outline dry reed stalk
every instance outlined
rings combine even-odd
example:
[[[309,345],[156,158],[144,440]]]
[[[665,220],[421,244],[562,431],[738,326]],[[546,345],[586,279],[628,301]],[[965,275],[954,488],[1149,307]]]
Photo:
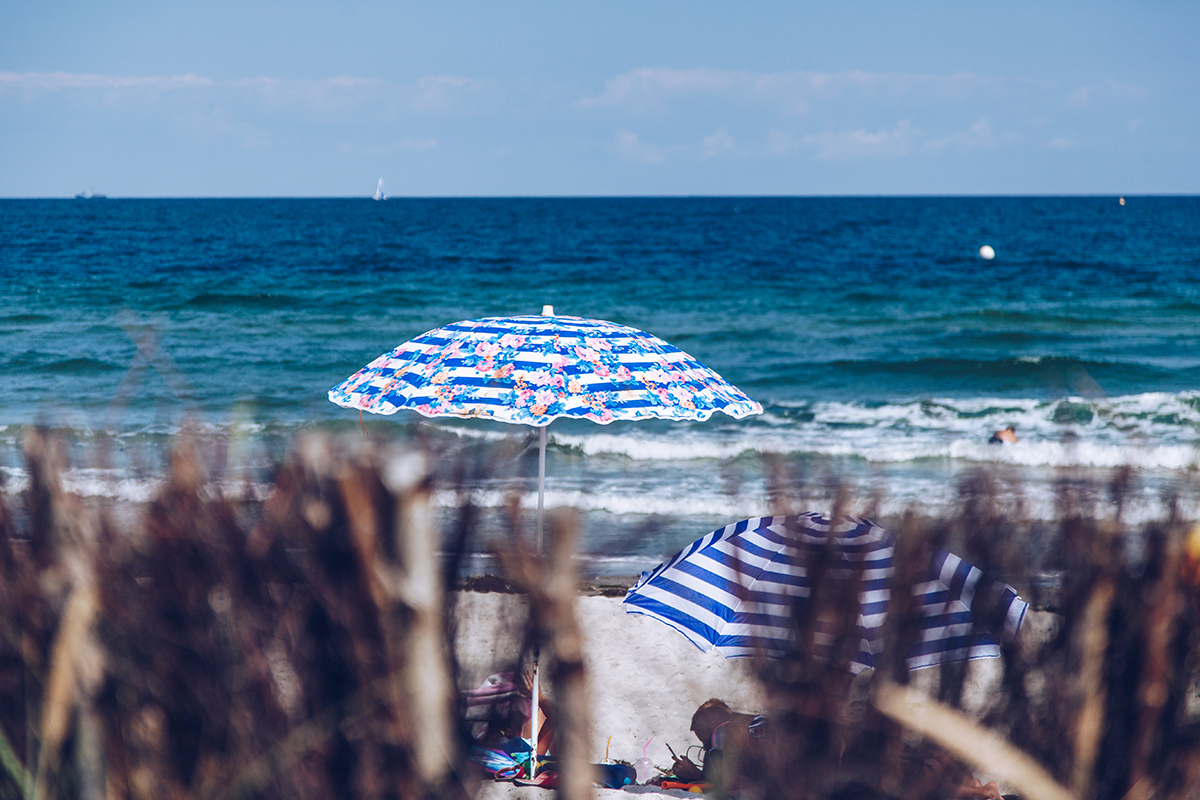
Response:
[[[37,582],[39,571],[33,564],[33,543],[20,533],[3,493],[0,493],[0,768],[0,791],[31,800],[33,796],[36,743],[35,720],[39,717],[37,700],[40,695],[30,690],[41,683],[42,671],[50,646],[48,631],[52,614],[43,597]],[[40,537],[45,532],[30,529],[27,536]]]
[[[905,513],[897,533],[894,560],[895,567],[890,587],[888,610],[882,632],[884,647],[878,661],[877,679],[892,681],[900,685],[907,685],[910,675],[907,664],[908,655],[921,633],[921,617],[914,601],[913,588],[923,574],[931,548],[928,528],[918,523],[913,513]],[[880,757],[880,785],[888,793],[899,794],[904,790],[903,741],[898,724],[886,719],[884,727],[885,738]]]
[[[795,473],[785,458],[776,453],[762,453],[762,460],[768,510],[771,515],[778,516],[796,514],[802,510],[800,502],[806,483],[803,475]]]
[[[405,797],[465,797],[453,696],[454,681],[445,640],[444,599],[436,553],[437,537],[429,501],[429,474],[423,454],[388,452],[363,445],[346,454],[325,439],[308,439],[280,480],[284,490],[271,501],[260,537],[283,536],[290,530],[303,530],[308,541],[300,569],[315,592],[316,606],[309,621],[340,652],[333,658],[318,656],[319,669],[299,669],[312,718],[241,781],[243,786],[261,784],[273,766],[298,760],[310,749],[349,748],[343,757],[360,765],[354,792],[370,797],[382,793]],[[340,761],[326,761],[335,782]],[[330,693],[330,686],[341,684],[344,693]]]
[[[382,707],[396,679],[394,675],[386,675],[375,682],[363,687],[334,706],[326,709],[291,728],[287,735],[259,757],[245,764],[229,783],[212,794],[199,795],[214,800],[233,800],[262,793],[270,788],[280,777],[296,767],[306,754],[320,751],[328,742],[332,731],[352,730]],[[436,790],[419,796],[439,797]]]
[[[589,762],[590,700],[584,660],[584,642],[577,609],[578,576],[575,556],[578,522],[572,513],[551,514],[551,539],[548,562],[549,574],[545,586],[551,646],[555,657],[551,675],[558,703],[559,727],[559,749],[564,767],[564,780],[559,794],[566,800],[587,800],[592,797],[592,769]]]
[[[383,469],[384,482],[394,495],[395,503],[392,551],[395,555],[394,602],[405,607],[399,615],[394,609],[390,617],[407,624],[391,630],[398,635],[391,640],[393,662],[401,662],[405,703],[419,730],[412,744],[418,780],[440,797],[456,794],[449,784],[461,756],[454,723],[455,696],[445,636],[444,609],[444,590],[437,558],[437,532],[431,509],[428,470],[421,453],[410,453],[402,456],[393,454]]]
[[[64,442],[37,428],[26,437],[25,450],[31,476],[30,499],[35,545],[30,547],[40,558],[39,588],[53,597],[65,597],[50,653],[40,703],[36,765],[28,770],[33,776],[33,796],[41,800],[55,792],[62,765],[62,748],[75,715],[94,725],[93,701],[103,674],[103,658],[92,629],[96,605],[94,563],[94,548],[100,526],[94,514],[80,500],[62,490],[61,474],[66,465]],[[88,758],[78,760],[76,793],[95,794],[101,767],[92,752]]]
[[[239,737],[236,725],[239,692],[231,684],[235,666],[230,663],[234,623],[230,583],[237,570],[237,551],[242,539],[224,503],[206,496],[204,468],[194,442],[183,436],[172,451],[170,476],[144,516],[144,535],[129,534],[113,539],[98,557],[99,589],[109,666],[103,703],[109,787],[132,797],[186,797],[225,780],[232,768],[225,748],[253,746]]]
[[[1152,533],[1152,558],[1148,577],[1143,598],[1149,608],[1142,631],[1142,661],[1136,697],[1140,709],[1133,733],[1129,772],[1130,800],[1145,800],[1149,795],[1156,753],[1161,749],[1162,721],[1170,697],[1175,665],[1172,657],[1180,616],[1184,609],[1184,600],[1179,584],[1182,561],[1183,528],[1171,524],[1166,530],[1157,530]]]
[[[1072,727],[1073,757],[1072,788],[1079,797],[1089,797],[1105,727],[1105,709],[1108,693],[1105,678],[1106,651],[1109,645],[1109,619],[1116,596],[1116,581],[1114,576],[1103,573],[1095,583],[1085,602],[1080,620],[1072,635],[1074,648],[1078,655],[1078,670],[1074,681],[1073,694],[1076,711]]]
[[[561,775],[559,795],[567,800],[589,800],[593,795],[592,787],[593,769],[589,761],[590,701],[587,676],[584,660],[584,641],[577,608],[578,582],[575,545],[579,523],[572,512],[552,512],[549,516],[550,540],[546,559],[535,557],[520,546],[501,553],[502,563],[508,575],[529,597],[531,629],[535,646],[545,643],[552,658],[550,674],[558,718],[556,759]]]
[[[931,698],[917,690],[881,680],[875,688],[873,703],[881,712],[898,723],[932,740],[958,758],[983,770],[1002,777],[1005,781],[1018,789],[1022,797],[1032,800],[1075,800],[1076,796],[1056,782],[1038,763],[994,732],[972,722],[960,712]]]
[[[40,748],[34,794],[37,800],[49,797],[52,791],[50,783],[59,770],[61,759],[61,749],[68,732],[68,726],[79,702],[79,690],[83,666],[80,662],[91,649],[87,645],[97,600],[90,587],[78,587],[69,595],[56,635],[51,657],[49,677],[45,688],[43,714],[40,735]]]
[[[854,681],[848,665],[858,654],[863,635],[861,597],[864,564],[855,553],[845,551],[832,533],[815,546],[797,541],[793,547],[803,560],[809,583],[808,597],[791,607],[791,622],[797,647],[778,661],[756,661],[756,674],[766,685],[771,727],[760,747],[723,755],[722,765],[738,765],[727,769],[731,779],[751,783],[738,791],[751,791],[770,798],[808,798],[822,793],[845,773],[841,760],[854,749],[862,750],[864,726],[861,708],[855,708],[851,698]],[[833,507],[831,519],[840,520],[850,501],[846,485],[831,481],[826,487]],[[877,764],[868,765],[852,757],[867,775],[876,773]],[[814,655],[824,650],[829,653],[828,659]]]

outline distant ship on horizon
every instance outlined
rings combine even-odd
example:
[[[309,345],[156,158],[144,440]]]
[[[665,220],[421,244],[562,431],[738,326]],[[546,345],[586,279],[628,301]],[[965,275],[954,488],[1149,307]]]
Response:
[[[380,201],[388,199],[384,192],[384,178],[379,178],[376,191],[372,198],[373,200]]]
[[[95,193],[88,189],[87,191],[75,194],[75,199],[86,200],[101,199],[107,199],[107,195],[102,193]]]

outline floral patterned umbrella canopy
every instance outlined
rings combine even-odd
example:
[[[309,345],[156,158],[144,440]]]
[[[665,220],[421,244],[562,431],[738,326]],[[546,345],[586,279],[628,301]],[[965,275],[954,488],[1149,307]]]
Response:
[[[763,412],[760,405],[683,351],[645,332],[606,321],[554,315],[550,314],[467,320],[429,331],[380,356],[328,392],[332,403],[386,416],[406,407],[426,416],[477,417],[541,427],[560,417],[588,419],[603,424],[618,420],[657,418],[706,421],[716,410],[738,419]]]

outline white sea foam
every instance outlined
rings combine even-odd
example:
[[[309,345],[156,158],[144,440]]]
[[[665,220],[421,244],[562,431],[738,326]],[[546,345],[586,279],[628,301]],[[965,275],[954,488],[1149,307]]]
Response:
[[[1162,445],[1155,447],[1138,445],[1098,444],[1077,441],[1039,442],[1024,441],[1000,447],[992,446],[974,441],[959,440],[952,443],[949,449],[950,457],[980,462],[1030,466],[1073,467],[1100,467],[1105,468],[1129,466],[1147,469],[1177,470],[1192,467],[1200,463],[1200,453],[1194,445]]]
[[[424,424],[430,425],[439,431],[463,438],[491,441],[501,441],[510,439],[515,435],[530,435],[535,429],[529,426],[513,424],[491,424],[484,426],[466,426],[425,421]]]
[[[80,468],[67,470],[62,476],[62,486],[65,491],[86,498],[98,498],[130,503],[146,503],[152,501],[163,488],[165,481],[157,477],[132,477],[122,470],[112,469]],[[220,494],[230,500],[265,500],[271,487],[261,482],[229,480],[213,483],[205,488],[212,495]],[[28,489],[30,485],[28,474],[22,468],[0,468],[5,477],[3,492],[12,495],[18,495]]]
[[[1044,400],[1025,398],[933,398],[878,405],[850,402],[776,403],[756,418],[699,425],[690,423],[619,423],[613,426],[551,427],[548,436],[553,446],[571,449],[586,457],[614,456],[638,462],[675,462],[731,459],[760,453],[803,454],[858,458],[870,463],[889,464],[935,458],[1031,466],[1113,466],[1127,462],[1146,469],[1180,469],[1198,461],[1192,450],[1200,444],[1200,392],[1154,393],[1088,400],[1078,397]],[[227,424],[203,423],[187,426],[205,438],[228,438],[238,452],[262,436],[295,433],[296,426],[271,426],[239,418]],[[494,442],[532,435],[529,428],[498,425],[475,425],[420,421],[442,434],[475,441]],[[118,432],[117,441],[130,445],[159,442],[180,432],[169,423]],[[1021,440],[1019,446],[981,447],[992,431],[1013,424]],[[22,426],[0,426],[0,442],[14,449],[9,462],[16,461]],[[97,432],[81,428],[76,433],[85,444]]]
[[[694,493],[684,496],[668,491],[666,487],[659,486],[648,491],[595,493],[575,491],[546,490],[543,506],[547,509],[571,508],[583,511],[599,511],[617,515],[671,516],[713,516],[733,520],[762,515],[771,506],[764,495],[741,495],[733,497],[709,493]],[[498,490],[482,490],[470,494],[470,501],[478,507],[495,509],[508,507],[511,493]],[[464,496],[451,492],[438,492],[434,498],[434,505],[443,508],[456,508]],[[518,495],[519,507],[528,511],[537,508],[537,492],[522,492]]]
[[[722,520],[717,525],[772,513],[774,508],[759,485],[755,490],[734,496],[708,492],[676,493],[664,487],[635,494],[547,491],[544,502],[547,509],[571,508],[586,512],[601,512],[617,516],[658,516],[675,519],[700,518]],[[888,492],[876,501],[866,494],[852,495],[849,513],[871,513],[881,517],[896,517],[914,508],[927,515],[952,515],[961,503],[956,482],[931,478],[917,478],[887,485]],[[1001,491],[997,499],[1000,506],[1024,517],[1051,520],[1058,516],[1058,500],[1053,486],[1047,483],[1023,483]],[[1127,496],[1121,510],[1124,522],[1136,525],[1163,518],[1168,509],[1162,495],[1151,486]],[[510,494],[499,491],[481,491],[472,495],[472,502],[480,508],[501,509],[509,507]],[[790,513],[805,510],[830,511],[830,500],[827,496],[785,501],[784,510]],[[462,496],[449,493],[437,493],[434,504],[446,511],[456,507]],[[1094,510],[1100,517],[1116,514],[1116,507],[1104,497],[1096,497]],[[519,507],[527,513],[537,508],[537,492],[525,492],[519,495]],[[1183,501],[1183,513],[1194,516],[1200,514],[1200,503],[1193,497]],[[696,536],[708,532],[697,527]]]
[[[679,461],[684,460],[733,458],[746,451],[762,451],[763,446],[771,446],[771,438],[744,434],[734,438],[719,439],[680,431],[674,435],[652,434],[640,435],[635,431],[623,434],[600,433],[589,435],[563,435],[555,433],[550,434],[550,440],[556,444],[577,449],[585,455],[614,454],[637,460]],[[783,439],[779,439],[776,448],[786,447]]]
[[[697,525],[696,536],[708,531],[700,528],[770,513],[780,507],[771,503],[763,478],[753,477],[731,492],[713,475],[674,470],[654,472],[652,478],[641,479],[640,474],[584,486],[578,478],[550,476],[545,496],[546,509],[571,508],[584,512],[636,518],[656,516],[678,520],[709,520]],[[872,499],[872,475],[845,476],[851,487],[851,513],[866,513],[869,503],[878,516],[894,516],[914,508],[931,515],[953,514],[959,504],[958,481],[954,473],[907,471],[887,474],[880,499]],[[150,501],[162,488],[162,480],[70,471],[64,475],[64,488],[81,496],[141,504]],[[1033,518],[1054,519],[1057,513],[1057,499],[1052,481],[1018,478],[998,495],[1000,504]],[[476,507],[500,511],[509,507],[513,494],[512,481],[493,481],[466,493],[444,490],[434,492],[434,506],[449,512],[468,498]],[[1163,498],[1171,493],[1163,486],[1147,482],[1127,497],[1122,511],[1125,522],[1135,524],[1162,518],[1167,509]],[[230,481],[209,486],[206,491],[233,499],[264,500],[271,489],[268,484]],[[817,489],[815,493],[782,501],[789,512],[808,510],[829,511],[830,498]],[[19,469],[5,468],[4,493],[12,497],[28,488],[28,477]],[[526,480],[517,491],[518,506],[527,513],[537,508],[537,492]],[[1200,516],[1200,502],[1189,494],[1183,497],[1183,513]],[[1115,508],[1103,496],[1097,496],[1095,512],[1102,515],[1115,513]]]
[[[1026,398],[938,398],[880,405],[846,402],[774,404],[759,418],[705,423],[619,423],[613,426],[562,425],[550,427],[551,457],[547,473],[547,505],[633,518],[640,516],[734,520],[770,512],[761,453],[798,457],[810,481],[827,472],[857,483],[863,496],[878,482],[883,490],[880,514],[893,514],[915,506],[929,513],[949,513],[958,501],[957,484],[965,472],[981,465],[1014,471],[1021,483],[1019,502],[1024,512],[1049,519],[1055,515],[1054,470],[1070,467],[1104,470],[1131,465],[1144,487],[1124,508],[1127,520],[1161,516],[1163,496],[1182,471],[1200,467],[1200,392],[1178,394],[1156,393],[1092,400],[1076,397],[1049,401]],[[161,476],[128,470],[72,469],[63,477],[67,489],[80,495],[146,503],[161,487]],[[227,475],[255,476],[270,456],[254,443],[269,432],[253,426],[237,426],[228,453]],[[528,475],[522,480],[482,480],[471,497],[476,506],[498,510],[506,507],[512,486],[520,486],[520,506],[528,511],[536,507],[536,492]],[[529,429],[498,425],[421,424],[466,440],[497,442],[531,434]],[[271,487],[255,480],[227,480],[211,488],[227,497],[263,499]],[[17,494],[29,485],[22,469],[2,466],[5,495]],[[1021,438],[1016,444],[987,445],[988,434],[1010,423]],[[442,490],[434,499],[439,508],[451,509],[461,501],[458,494]],[[809,497],[796,511],[825,502]],[[147,441],[162,442],[157,431]],[[126,440],[133,448],[138,436]]]
[[[651,432],[630,427],[619,433],[606,430],[582,434],[550,433],[550,440],[556,445],[573,448],[588,456],[611,454],[635,460],[672,461],[733,458],[746,453],[810,454],[855,457],[876,463],[895,463],[933,458],[964,459],[977,462],[1051,467],[1074,466],[1112,467],[1127,464],[1149,469],[1183,469],[1198,462],[1200,439],[1200,413],[1197,393],[1170,394],[1156,393],[1091,401],[1073,397],[1051,402],[1028,399],[935,399],[877,406],[826,401],[803,406],[807,416],[793,419],[794,414],[769,412],[758,420],[713,431],[680,424],[668,432]],[[991,431],[1013,424],[1022,440],[1016,445],[986,446]]]

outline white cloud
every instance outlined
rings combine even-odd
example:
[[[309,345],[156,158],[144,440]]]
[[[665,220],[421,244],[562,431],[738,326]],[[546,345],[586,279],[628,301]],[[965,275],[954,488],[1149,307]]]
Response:
[[[998,134],[986,118],[981,118],[965,129],[939,138],[930,138],[925,131],[914,126],[910,120],[900,120],[892,127],[825,130],[808,134],[793,133],[779,128],[770,128],[764,136],[735,138],[723,127],[700,139],[699,145],[682,143],[651,145],[624,128],[617,131],[615,152],[624,159],[646,163],[656,163],[678,156],[707,160],[728,153],[750,158],[777,158],[806,153],[819,160],[845,161],[869,158],[893,158],[913,156],[921,153],[934,154],[950,149],[966,152],[1017,143],[1018,137],[1011,133]]]
[[[314,80],[259,77],[218,80],[192,74],[168,76],[122,76],[57,72],[41,73],[0,72],[0,94],[19,92],[31,94],[77,91],[105,93],[107,102],[156,100],[168,95],[229,101],[244,100],[267,110],[294,108],[322,114],[340,114],[348,110],[373,104],[392,111],[430,113],[470,110],[481,95],[494,95],[492,84],[458,76],[428,76],[409,84],[394,84],[379,80],[343,76]]]
[[[273,112],[294,109],[321,115],[337,116],[358,108],[379,102],[393,93],[388,85],[380,81],[342,77],[318,80],[287,80],[264,77],[238,79],[214,83],[211,90],[204,92],[204,96],[230,101],[244,101],[264,110]]]
[[[902,120],[891,130],[879,129],[874,132],[869,132],[864,129],[834,132],[830,131],[804,136],[801,140],[806,144],[816,147],[815,157],[823,160],[846,160],[869,157],[908,155],[914,142],[921,134],[912,128],[908,120]]]
[[[722,128],[702,140],[702,153],[704,158],[711,158],[719,154],[731,152],[735,149],[735,142],[732,136]]]
[[[396,147],[401,150],[421,152],[430,150],[438,146],[438,139],[430,137],[426,138],[418,137],[405,137],[396,143]]]
[[[1073,108],[1081,108],[1087,106],[1091,100],[1092,88],[1084,86],[1076,89],[1067,95],[1066,102],[1067,106]]]
[[[796,138],[790,134],[777,128],[773,128],[768,132],[767,139],[767,153],[774,155],[786,155],[793,149],[798,142]]]
[[[375,156],[391,156],[399,152],[425,152],[437,147],[439,143],[436,138],[428,137],[408,136],[394,141],[389,144],[381,146],[371,145],[359,147],[357,151],[364,155]],[[339,147],[340,152],[351,152],[356,151],[347,142]]]
[[[1136,102],[1146,100],[1147,93],[1144,88],[1128,82],[1107,81],[1099,85],[1093,86],[1080,86],[1066,95],[1065,103],[1068,108],[1075,109],[1080,109],[1099,104],[1109,105]]]
[[[626,157],[669,158],[680,152],[707,159],[731,151],[747,157],[780,158],[805,153],[830,161],[921,154],[968,153],[1064,138],[1080,126],[1063,127],[1068,120],[1104,113],[1135,102],[1144,94],[1136,85],[1107,82],[1071,86],[1051,80],[988,77],[964,72],[939,75],[858,71],[832,72],[760,72],[708,69],[638,68],[610,77],[599,93],[576,100],[574,108],[613,128],[638,129],[638,119],[653,115],[658,150],[646,151],[643,143],[623,149]]]
[[[469,78],[454,76],[433,76],[420,79],[416,84],[416,92],[413,102],[414,110],[426,112],[440,112],[450,110],[460,99],[478,92],[485,87],[483,83]]]
[[[615,146],[617,152],[623,159],[645,163],[657,163],[663,161],[665,156],[661,149],[643,142],[633,133],[622,129],[617,131]]]
[[[1110,81],[1106,83],[1106,90],[1116,99],[1126,101],[1140,101],[1147,99],[1147,91],[1142,87],[1132,83],[1124,82]]]
[[[40,73],[27,73],[0,72],[0,90],[57,91],[75,89],[94,90],[149,89],[166,91],[212,87],[215,83],[211,79],[191,74],[172,76],[153,76],[135,77],[92,74],[77,74],[60,72]]]
[[[701,94],[724,93],[733,87],[737,76],[748,74],[705,69],[674,70],[670,69],[643,69],[634,70],[606,81],[604,91],[600,96],[578,100],[578,105],[585,107],[621,105],[632,103],[656,103],[665,98]]]
[[[654,111],[664,110],[668,101],[674,100],[723,98],[734,101],[766,104],[791,113],[809,112],[814,103],[835,99],[850,94],[861,97],[926,95],[945,97],[962,97],[992,82],[969,73],[959,73],[946,76],[856,71],[825,73],[801,71],[773,73],[704,69],[639,68],[606,80],[604,91],[598,95],[579,99],[576,104],[580,108],[623,107]]]
[[[981,118],[965,130],[956,132],[943,137],[926,141],[923,145],[923,149],[928,152],[938,152],[949,147],[962,151],[969,151],[992,148],[1003,142],[1013,141],[1014,137],[1010,134],[1002,136],[996,134],[991,123],[985,118]]]
[[[1062,136],[1051,138],[1048,143],[1049,147],[1059,150],[1065,150],[1072,149],[1077,146],[1077,142],[1073,138]]]
[[[260,149],[270,146],[275,138],[272,134],[272,128],[259,124],[261,120],[250,120],[233,113],[229,109],[216,105],[207,108],[202,104],[195,104],[179,110],[177,118],[181,127],[186,130],[189,137],[204,141],[229,140],[239,142],[242,147],[249,149]]]

